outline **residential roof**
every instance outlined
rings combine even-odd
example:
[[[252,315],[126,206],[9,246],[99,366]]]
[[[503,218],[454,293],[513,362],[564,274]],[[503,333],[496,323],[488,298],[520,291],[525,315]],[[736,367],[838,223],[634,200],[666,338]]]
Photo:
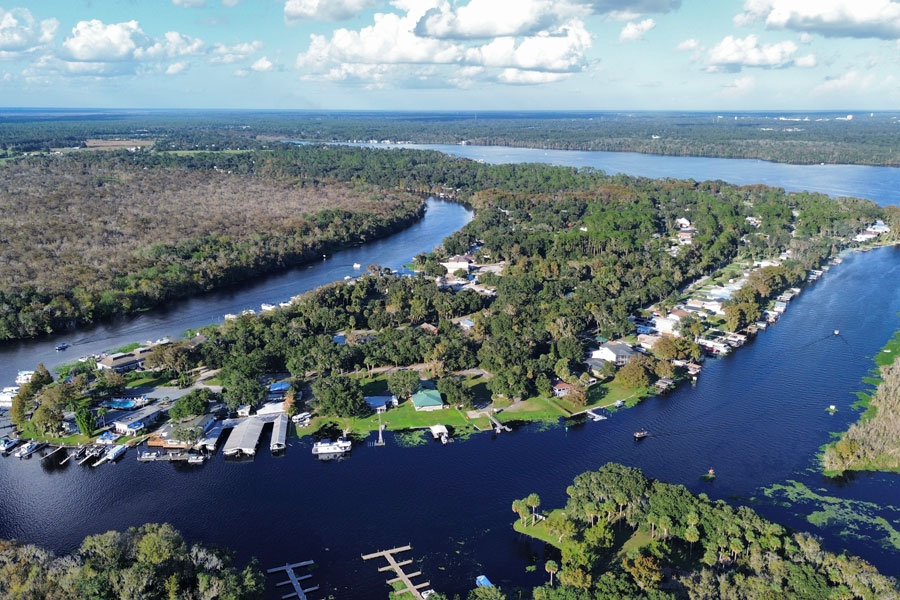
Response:
[[[613,341],[611,342],[607,342],[601,345],[601,348],[610,349],[616,356],[632,356],[636,351],[626,343]]]
[[[415,407],[420,408],[443,406],[443,401],[439,392],[434,389],[420,389],[411,398]]]
[[[272,383],[269,387],[269,392],[287,392],[291,388],[291,384],[285,380],[281,382]]]

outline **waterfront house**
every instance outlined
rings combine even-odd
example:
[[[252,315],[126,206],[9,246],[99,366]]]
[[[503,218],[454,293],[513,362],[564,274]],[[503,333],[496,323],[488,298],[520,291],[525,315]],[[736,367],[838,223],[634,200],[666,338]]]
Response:
[[[661,336],[655,335],[642,334],[637,336],[637,341],[639,346],[647,350],[652,350],[654,346],[661,338]]]
[[[98,369],[103,370],[109,370],[118,373],[123,373],[142,368],[147,357],[153,348],[142,347],[126,353],[118,353],[107,355],[97,362]]]
[[[135,436],[148,427],[155,423],[163,411],[155,405],[152,405],[126,414],[119,418],[113,422],[113,428],[116,433],[122,435]]]
[[[657,331],[662,334],[676,337],[679,335],[677,331],[678,323],[677,319],[658,317],[654,319],[654,325]]]
[[[440,410],[445,408],[441,395],[436,389],[434,383],[430,381],[421,381],[417,392],[412,395],[411,400],[416,411],[427,411]]]
[[[552,386],[552,392],[555,398],[562,398],[568,395],[571,391],[571,385],[561,380]]]
[[[469,255],[456,255],[439,264],[446,268],[447,272],[451,275],[460,270],[462,270],[468,273],[474,262],[473,258]]]
[[[592,374],[599,377],[604,375],[604,371],[607,361],[597,358],[587,358],[584,363],[588,371]]]
[[[591,358],[601,359],[605,361],[610,362],[617,366],[624,366],[632,356],[636,353],[633,348],[623,342],[613,341],[604,343],[601,347],[591,353]]]

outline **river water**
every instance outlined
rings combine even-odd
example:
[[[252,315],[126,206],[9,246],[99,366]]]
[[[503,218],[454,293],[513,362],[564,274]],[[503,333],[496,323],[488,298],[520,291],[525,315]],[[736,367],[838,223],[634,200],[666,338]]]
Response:
[[[441,592],[463,593],[481,572],[502,585],[535,585],[546,579],[542,569],[529,573],[525,569],[544,548],[512,533],[511,499],[536,491],[548,507],[565,502],[565,488],[576,474],[612,461],[640,467],[650,476],[686,485],[693,491],[750,504],[768,518],[821,535],[828,550],[858,553],[887,573],[900,575],[897,549],[884,546],[890,527],[900,528],[900,476],[868,473],[845,481],[830,481],[816,473],[816,450],[857,417],[850,407],[875,355],[898,326],[900,303],[900,249],[885,248],[851,256],[795,299],[780,322],[728,358],[707,362],[699,382],[613,415],[606,421],[570,427],[529,426],[496,437],[488,433],[446,446],[399,447],[389,434],[384,449],[361,445],[345,461],[319,462],[310,455],[310,441],[292,441],[283,457],[270,456],[265,433],[256,460],[245,462],[225,461],[219,454],[201,469],[137,463],[132,451],[120,463],[93,469],[0,457],[0,538],[14,537],[61,551],[73,550],[85,535],[152,521],[170,521],[190,539],[234,548],[241,560],[257,555],[265,567],[308,559],[318,562],[313,581],[337,598],[385,598],[387,589],[376,564],[361,561],[362,554],[410,542],[417,567]],[[353,262],[399,266],[466,222],[471,216],[456,205],[432,202],[417,235],[407,231],[305,269],[186,302],[69,338],[84,346],[72,348],[77,355],[135,339],[151,338],[220,319],[222,314],[288,296],[351,273]],[[833,497],[832,510],[814,524],[805,519],[816,508],[780,495],[765,499],[763,488],[796,479],[819,495]],[[15,357],[26,366],[52,358],[52,340],[19,344]],[[642,426],[653,436],[636,444],[630,434]],[[712,466],[720,477],[709,485],[698,478]],[[418,238],[395,249],[392,242],[405,234]],[[833,403],[839,410],[832,416],[824,410]]]

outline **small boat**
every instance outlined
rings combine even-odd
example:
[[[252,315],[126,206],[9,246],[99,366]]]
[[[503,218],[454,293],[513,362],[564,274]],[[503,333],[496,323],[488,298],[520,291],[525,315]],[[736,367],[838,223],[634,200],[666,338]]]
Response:
[[[19,371],[16,378],[15,382],[19,385],[23,385],[30,382],[35,371]]]
[[[20,444],[22,440],[14,438],[3,437],[0,441],[0,452],[5,453],[11,452],[14,448]]]
[[[200,465],[204,464],[206,457],[200,454],[190,454],[187,459],[187,463],[191,465]]]
[[[14,456],[18,458],[26,458],[43,447],[46,444],[39,442],[31,441],[17,451]]]
[[[276,310],[276,306],[272,304],[265,303],[261,305],[261,311],[264,312],[268,312]]]
[[[105,461],[109,462],[113,462],[119,458],[125,453],[127,449],[127,445],[118,444],[109,449],[104,457]]]
[[[67,348],[71,346],[66,342],[62,342],[55,347],[56,351],[63,351],[67,349]]]
[[[840,330],[836,329],[834,331],[834,335],[836,336],[840,335]]]
[[[359,263],[353,263],[353,268],[355,269],[359,269],[361,268],[361,264]]]
[[[633,433],[633,435],[635,440],[640,440],[645,438],[649,436],[649,432],[645,429],[641,429]]]
[[[490,588],[494,587],[488,578],[484,575],[480,575],[475,578],[476,587],[483,587]]]
[[[347,281],[349,281],[351,278],[351,276],[347,275],[348,276],[344,276],[344,280]]]
[[[233,320],[237,319],[239,317],[235,314],[228,313],[230,314],[224,314],[224,318],[226,321]]]
[[[314,444],[311,452],[316,455],[323,454],[342,454],[351,450],[352,446],[352,442],[342,437],[333,442],[330,440],[323,440]]]
[[[252,316],[256,314],[255,310],[251,309],[247,309],[240,312],[241,316]]]

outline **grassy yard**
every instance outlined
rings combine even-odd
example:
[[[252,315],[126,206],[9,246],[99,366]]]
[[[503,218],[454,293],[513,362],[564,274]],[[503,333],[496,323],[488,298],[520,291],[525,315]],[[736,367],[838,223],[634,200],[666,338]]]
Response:
[[[538,421],[556,423],[560,417],[564,417],[570,414],[563,410],[547,397],[539,396],[519,402],[515,407],[503,410],[502,412],[496,414],[495,418],[502,422],[506,422],[519,420]]]
[[[588,409],[613,407],[617,401],[623,401],[627,407],[631,407],[653,394],[653,388],[640,388],[636,389],[626,388],[612,381],[592,385],[587,391],[588,403],[585,407],[564,398],[553,399],[553,403],[569,414],[583,411]]]
[[[38,431],[32,422],[28,421],[22,428],[20,434],[20,438],[30,439],[50,443],[56,445],[80,445],[89,443],[92,438],[83,435],[79,433],[64,437],[54,437],[43,434]]]
[[[141,343],[135,342],[134,343],[130,343],[111,350],[107,350],[105,354],[127,353],[140,347]]]
[[[156,387],[168,385],[173,382],[167,377],[156,374],[152,372],[148,372],[140,377],[129,381],[126,385],[127,388],[145,387]]]

